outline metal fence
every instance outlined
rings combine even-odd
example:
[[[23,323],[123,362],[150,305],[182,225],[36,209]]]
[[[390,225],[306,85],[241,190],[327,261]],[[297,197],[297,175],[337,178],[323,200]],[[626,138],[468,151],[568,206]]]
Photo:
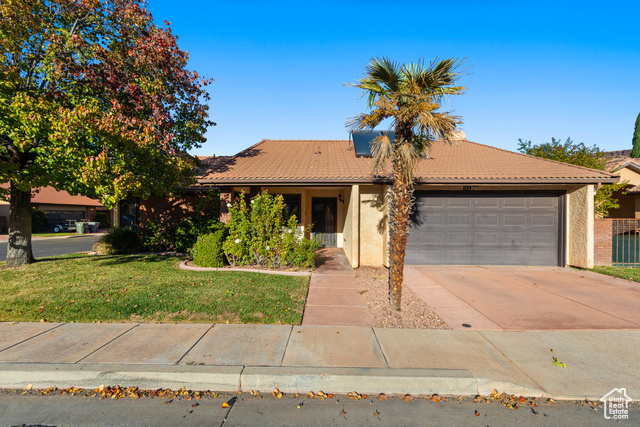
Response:
[[[640,267],[640,219],[612,219],[612,265],[626,267]]]

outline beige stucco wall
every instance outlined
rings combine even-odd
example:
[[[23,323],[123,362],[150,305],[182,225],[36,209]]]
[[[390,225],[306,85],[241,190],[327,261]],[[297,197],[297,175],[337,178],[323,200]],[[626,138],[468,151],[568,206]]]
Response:
[[[369,185],[367,186],[360,186],[360,260],[358,264],[368,266],[379,266],[385,264],[386,260],[386,253],[387,219],[385,215],[385,186],[377,186]]]
[[[349,261],[354,268],[358,268],[357,257],[354,257],[354,248],[358,248],[357,242],[354,238],[354,232],[357,236],[357,229],[358,219],[354,217],[354,213],[357,209],[357,203],[356,199],[359,199],[359,189],[356,184],[352,189],[345,189],[345,204],[346,208],[343,232],[343,240],[342,238],[343,249]]]
[[[592,268],[594,264],[594,185],[588,185],[567,193],[567,226],[566,259],[568,265],[584,268]]]
[[[620,176],[620,182],[627,181],[631,186],[640,185],[640,174],[632,169],[628,168],[624,168],[620,170],[613,173]]]

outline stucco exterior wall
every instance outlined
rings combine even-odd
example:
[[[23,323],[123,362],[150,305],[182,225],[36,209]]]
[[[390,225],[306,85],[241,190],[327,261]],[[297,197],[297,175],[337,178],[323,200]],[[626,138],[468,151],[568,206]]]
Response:
[[[583,268],[592,268],[594,264],[594,185],[588,185],[567,194],[568,201],[567,202],[567,264],[570,265]]]
[[[620,176],[620,183],[627,181],[631,186],[640,185],[640,174],[637,172],[629,168],[624,168],[613,173]]]
[[[386,244],[387,228],[385,212],[385,192],[386,188],[383,186],[360,186],[360,265],[373,266],[379,266],[384,264],[386,260]]]
[[[357,246],[357,241],[354,241],[354,223],[358,224],[357,218],[354,219],[354,212],[355,208],[354,205],[358,202],[354,200],[359,197],[358,187],[356,184],[354,192],[350,189],[345,189],[345,204],[346,208],[342,242],[344,252],[347,258],[353,267],[354,260],[353,251],[354,246]],[[358,268],[358,265],[354,266]]]

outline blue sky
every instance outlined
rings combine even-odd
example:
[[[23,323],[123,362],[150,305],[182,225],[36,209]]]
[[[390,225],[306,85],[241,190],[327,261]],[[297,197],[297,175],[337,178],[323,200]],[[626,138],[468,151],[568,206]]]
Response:
[[[190,53],[189,68],[216,80],[210,88],[211,119],[219,124],[209,129],[205,146],[191,153],[199,155],[231,155],[263,139],[348,139],[345,120],[367,110],[358,90],[343,85],[358,80],[370,58],[384,56],[403,63],[438,58],[465,58],[469,73],[460,80],[468,89],[464,95],[452,98],[446,108],[462,116],[468,140],[516,151],[519,137],[539,144],[553,138],[568,138],[607,150],[630,148],[635,121],[640,109],[640,58],[639,3],[635,1],[580,2],[460,1],[384,1],[304,2],[149,0],[148,7],[158,24],[168,19],[181,47]]]

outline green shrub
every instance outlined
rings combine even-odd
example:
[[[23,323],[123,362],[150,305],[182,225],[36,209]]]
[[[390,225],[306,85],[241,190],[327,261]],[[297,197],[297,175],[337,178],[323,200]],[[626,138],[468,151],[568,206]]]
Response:
[[[46,227],[48,220],[45,212],[41,210],[37,209],[32,209],[32,219],[31,217],[32,225],[32,232],[36,233],[44,231]]]
[[[172,250],[183,253],[189,253],[197,241],[198,236],[214,232],[225,226],[218,220],[205,217],[193,217],[184,219],[178,222],[172,219],[164,219],[152,220],[141,230],[142,242],[146,250],[152,252],[158,252]]]
[[[313,268],[315,265],[315,251],[321,247],[321,243],[316,240],[304,239],[295,240],[292,250],[289,253],[287,259],[288,264],[298,268]]]
[[[227,236],[228,232],[226,228],[222,227],[221,229],[211,233],[200,235],[197,240],[192,250],[193,260],[195,265],[203,267],[224,267],[224,261],[223,244]]]
[[[103,229],[107,229],[111,228],[111,222],[109,212],[99,211],[97,213],[96,211],[95,221],[100,223],[99,227]]]
[[[100,254],[125,254],[138,253],[142,251],[143,247],[140,236],[137,230],[127,227],[114,227],[106,234],[102,238],[93,248]]]
[[[314,267],[313,259],[315,250],[319,247],[317,243],[304,238],[296,233],[297,225],[296,215],[291,215],[285,224],[283,215],[284,207],[282,196],[273,196],[264,191],[252,199],[249,206],[245,203],[243,194],[237,203],[229,205],[229,234],[223,246],[224,253],[230,265],[257,265],[274,268],[289,266],[300,268]]]

